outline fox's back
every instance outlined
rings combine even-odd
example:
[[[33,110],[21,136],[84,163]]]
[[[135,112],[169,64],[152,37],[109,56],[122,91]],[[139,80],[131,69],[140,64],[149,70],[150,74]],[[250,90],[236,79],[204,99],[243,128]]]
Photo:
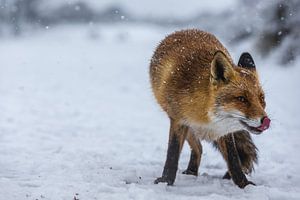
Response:
[[[194,98],[200,98],[204,101],[196,101],[199,102],[205,102],[205,98],[209,93],[208,89],[211,62],[216,51],[223,51],[232,63],[232,60],[228,52],[224,46],[219,42],[215,36],[206,32],[194,29],[190,30],[178,31],[166,37],[158,46],[151,61],[150,72],[151,82],[154,94],[158,102],[167,113],[171,116],[178,116],[187,111],[187,106],[192,106]],[[197,97],[194,96],[194,91],[198,90]],[[199,91],[203,91],[200,94]]]

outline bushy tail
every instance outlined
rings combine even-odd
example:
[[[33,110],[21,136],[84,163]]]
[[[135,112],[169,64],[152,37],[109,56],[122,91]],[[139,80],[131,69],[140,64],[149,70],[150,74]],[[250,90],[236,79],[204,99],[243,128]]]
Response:
[[[240,131],[232,133],[234,136],[234,141],[240,160],[242,169],[245,174],[250,174],[254,169],[254,164],[256,163],[257,165],[258,161],[258,157],[257,152],[258,150],[253,141],[250,135],[247,131]],[[232,140],[232,138],[230,134],[219,139],[222,140]],[[217,142],[214,142],[214,146],[222,153],[222,149],[219,147]],[[225,174],[224,178],[229,178],[231,177],[226,177],[230,174],[226,173],[228,174]]]

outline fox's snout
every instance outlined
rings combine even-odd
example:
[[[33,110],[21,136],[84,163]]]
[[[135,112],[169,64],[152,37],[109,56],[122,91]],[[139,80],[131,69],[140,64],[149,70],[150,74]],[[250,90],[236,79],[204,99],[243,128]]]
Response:
[[[256,122],[255,122],[252,120],[246,120],[248,121],[241,120],[241,122],[245,127],[248,130],[252,133],[257,134],[259,134],[266,130],[270,127],[271,120],[266,116],[265,116],[260,119],[261,120],[255,120]],[[257,123],[258,121],[260,122],[258,123]]]
[[[262,132],[263,131],[267,130],[269,128],[271,121],[267,116],[266,116],[262,118],[261,120],[261,124],[258,128],[257,126],[257,129]]]

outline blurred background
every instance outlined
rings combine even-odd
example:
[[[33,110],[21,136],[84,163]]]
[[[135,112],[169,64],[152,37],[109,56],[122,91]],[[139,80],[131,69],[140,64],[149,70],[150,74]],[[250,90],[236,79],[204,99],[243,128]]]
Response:
[[[300,200],[300,162],[299,158],[300,128],[300,92],[299,88],[300,84],[300,0],[146,0],[0,0],[0,199],[11,200],[30,199],[34,200],[83,199],[130,199],[165,200],[194,199],[277,199]],[[259,150],[259,164],[249,179],[258,185],[241,190],[231,181],[221,179],[227,168],[221,156],[209,143],[203,142],[203,154],[198,178],[180,174],[186,168],[190,154],[189,147],[185,144],[179,164],[179,170],[174,187],[153,184],[154,179],[161,175],[165,159],[168,139],[169,120],[157,104],[152,94],[148,74],[149,62],[157,45],[167,35],[175,31],[187,28],[198,28],[215,34],[229,51],[236,63],[243,51],[251,52],[257,66],[262,86],[266,94],[267,112],[272,121],[270,129],[253,139]]]
[[[296,0],[255,0],[251,1],[247,0],[233,0],[225,1],[217,0],[212,2],[208,0],[199,1],[195,0],[187,1],[175,1],[167,0],[162,2],[158,0],[141,2],[137,0],[126,1],[118,0],[102,1],[92,0],[0,0],[0,37],[21,37],[35,32],[63,25],[77,24],[86,25],[88,29],[94,29],[91,27],[100,24],[107,24],[116,26],[130,24],[141,24],[149,26],[168,27],[175,29],[190,27],[198,28],[222,35],[222,38],[230,44],[235,45],[250,39],[254,42],[253,48],[259,51],[259,55],[268,56],[273,53],[276,53],[276,60],[283,65],[288,65],[296,59],[299,54],[300,36],[300,16],[299,12],[300,2]],[[96,30],[91,30],[91,37],[98,35]]]

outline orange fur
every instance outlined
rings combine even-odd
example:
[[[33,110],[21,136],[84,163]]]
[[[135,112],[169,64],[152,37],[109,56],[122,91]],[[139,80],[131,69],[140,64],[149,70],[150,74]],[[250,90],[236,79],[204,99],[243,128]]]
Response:
[[[260,86],[256,70],[237,67],[233,62],[226,48],[217,40],[215,36],[205,32],[193,29],[176,32],[168,36],[160,43],[155,52],[151,61],[150,70],[150,74],[153,92],[158,102],[169,117],[186,125],[199,127],[197,132],[207,132],[199,135],[207,139],[216,139],[220,135],[215,132],[214,128],[210,128],[210,123],[213,119],[217,111],[216,101],[226,113],[232,110],[241,112],[246,117],[250,119],[257,119],[267,115],[264,110],[265,103],[264,102],[263,91]],[[224,74],[229,79],[225,81],[215,80],[213,72],[214,62],[219,62],[226,66]],[[251,105],[240,102],[233,97],[245,96]]]
[[[270,121],[266,114],[265,109],[264,93],[260,85],[254,62],[250,54],[246,53],[242,54],[239,62],[239,66],[235,65],[227,50],[214,35],[195,29],[175,32],[164,39],[157,48],[151,60],[150,69],[150,74],[152,89],[157,101],[169,117],[171,122],[167,157],[162,176],[156,179],[154,183],[167,182],[169,186],[174,183],[181,149],[185,138],[191,147],[191,156],[188,167],[183,173],[197,175],[202,153],[202,148],[200,140],[212,141],[222,154],[228,166],[228,171],[224,177],[231,178],[241,188],[253,183],[247,179],[243,173],[250,173],[257,158],[256,148],[252,141],[248,131],[258,134],[269,127]]]

